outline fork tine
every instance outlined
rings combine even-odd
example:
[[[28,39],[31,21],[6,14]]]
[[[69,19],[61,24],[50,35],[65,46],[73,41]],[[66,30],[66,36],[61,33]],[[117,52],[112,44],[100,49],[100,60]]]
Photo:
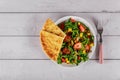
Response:
[[[97,30],[99,31],[97,32],[102,31],[103,31],[103,27],[99,27]]]

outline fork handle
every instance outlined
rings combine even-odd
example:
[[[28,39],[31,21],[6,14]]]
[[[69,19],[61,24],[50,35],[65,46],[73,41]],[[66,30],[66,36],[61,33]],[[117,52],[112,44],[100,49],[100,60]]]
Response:
[[[100,43],[99,48],[99,63],[102,64],[103,62],[103,47],[102,43]]]

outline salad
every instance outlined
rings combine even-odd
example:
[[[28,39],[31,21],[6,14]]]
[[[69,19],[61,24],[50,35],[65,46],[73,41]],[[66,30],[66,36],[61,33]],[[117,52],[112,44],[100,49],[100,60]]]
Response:
[[[83,23],[79,21],[74,20],[73,18],[69,18],[69,19],[59,24],[58,25],[61,30],[66,34],[66,37],[65,37],[63,42],[62,45],[59,55],[57,59],[57,63],[60,64],[64,63],[69,64],[74,64],[78,65],[80,62],[84,62],[88,60],[89,59],[88,55],[90,51],[91,53],[91,49],[93,45],[94,47],[94,37],[92,33],[91,33],[89,28]]]

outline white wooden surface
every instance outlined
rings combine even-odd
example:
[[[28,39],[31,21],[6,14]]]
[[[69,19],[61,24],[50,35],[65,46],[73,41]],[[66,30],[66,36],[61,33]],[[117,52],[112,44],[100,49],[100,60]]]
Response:
[[[89,0],[91,1],[87,0],[62,0],[63,1],[59,0],[34,0],[36,1],[30,0],[1,0],[0,3],[0,12],[99,12],[103,11],[118,12],[120,11],[120,5],[119,0]]]
[[[8,0],[0,0],[0,80],[57,80],[79,80],[77,79],[86,80],[120,80],[120,68],[119,70],[120,64],[120,32],[120,0],[61,0]],[[69,15],[73,15],[80,16],[84,18],[88,18],[92,20],[104,21],[109,20],[107,24],[103,26],[104,31],[103,34],[103,41],[104,63],[102,65],[98,63],[98,53],[96,52],[90,60],[86,64],[75,67],[70,68],[56,65],[56,64],[49,60],[43,52],[40,45],[39,40],[39,31],[41,28],[45,20],[49,17],[53,19],[55,21],[60,18]]]

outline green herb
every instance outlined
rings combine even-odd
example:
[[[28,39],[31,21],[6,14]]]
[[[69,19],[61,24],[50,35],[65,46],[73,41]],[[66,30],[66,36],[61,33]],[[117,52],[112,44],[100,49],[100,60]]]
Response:
[[[64,24],[65,26],[63,27],[65,27],[63,31],[64,31],[65,34],[68,34],[69,32],[68,28],[69,29],[73,30],[72,31],[70,35],[68,35],[72,37],[73,38],[69,41],[71,42],[64,42],[64,40],[61,48],[61,50],[58,57],[57,62],[59,64],[63,63],[61,59],[63,58],[61,57],[64,57],[66,61],[66,63],[69,62],[69,64],[74,64],[78,65],[80,62],[84,62],[88,60],[89,59],[88,54],[90,53],[86,52],[83,51],[86,51],[86,45],[90,45],[88,44],[93,43],[94,39],[94,37],[90,31],[90,29],[83,23],[79,21],[74,21],[76,22],[71,21],[71,19],[69,19],[65,21]],[[74,45],[77,43],[79,43],[77,42],[81,43],[81,48],[78,50],[74,49]],[[70,52],[70,54],[62,54],[62,50],[63,48],[67,48]],[[81,25],[83,25],[85,29],[85,30],[86,31],[82,32],[79,27]],[[89,37],[88,34],[88,33],[90,33]],[[82,33],[82,37],[81,35],[80,33]],[[77,24],[80,23],[79,25]],[[77,58],[80,57],[79,59]],[[78,37],[78,41],[77,39]],[[91,47],[90,48],[91,50]]]

